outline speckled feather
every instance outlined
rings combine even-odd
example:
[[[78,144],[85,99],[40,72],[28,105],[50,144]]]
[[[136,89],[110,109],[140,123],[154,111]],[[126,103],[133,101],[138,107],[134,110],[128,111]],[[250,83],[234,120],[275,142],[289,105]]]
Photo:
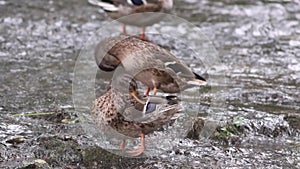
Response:
[[[153,43],[141,40],[137,38],[123,35],[111,38],[99,43],[96,50],[95,55],[98,66],[103,70],[107,71],[111,71],[115,70],[120,63],[128,73],[134,76],[136,80],[140,81],[150,88],[156,87],[164,92],[171,93],[176,93],[186,88],[190,87],[188,82],[192,81],[200,85],[204,84],[205,79],[198,75],[192,72],[185,64],[180,61],[168,51]],[[108,52],[104,57],[102,56],[103,52]]]
[[[129,120],[124,117],[122,113],[130,101],[127,96],[117,90],[118,89],[111,88],[103,95],[95,100],[92,110],[92,116],[96,123],[100,126],[107,125],[111,127],[120,133],[124,134],[124,135],[136,138],[140,136],[141,133],[147,134],[151,133],[155,131],[164,125],[181,109],[180,105],[162,105],[162,108],[159,109],[152,114],[151,118],[148,118],[142,121],[135,121]]]

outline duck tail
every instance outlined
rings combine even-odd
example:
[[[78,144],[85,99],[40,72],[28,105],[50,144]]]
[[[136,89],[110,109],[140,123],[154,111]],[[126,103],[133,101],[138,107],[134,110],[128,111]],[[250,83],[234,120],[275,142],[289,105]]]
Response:
[[[183,109],[180,105],[173,105],[169,107],[170,108],[166,110],[157,117],[156,118],[156,119],[152,121],[153,123],[157,125],[157,127],[160,127],[165,124],[172,119],[174,120],[175,119],[179,117],[179,115],[177,117],[176,114],[179,114],[181,115],[181,113]]]
[[[194,72],[193,72],[195,76],[196,79],[206,82],[206,79],[202,77]]]
[[[207,84],[206,79],[199,75],[194,72],[193,72],[195,76],[195,79],[191,81],[188,82],[188,84],[197,86],[201,86],[206,84],[206,82]]]
[[[158,126],[161,126],[168,122],[169,120],[174,118],[174,115],[180,113],[183,109],[180,105],[176,104],[178,105],[171,105],[164,109],[165,110],[160,110],[159,113],[151,115],[153,116],[146,121],[149,121],[154,124]]]

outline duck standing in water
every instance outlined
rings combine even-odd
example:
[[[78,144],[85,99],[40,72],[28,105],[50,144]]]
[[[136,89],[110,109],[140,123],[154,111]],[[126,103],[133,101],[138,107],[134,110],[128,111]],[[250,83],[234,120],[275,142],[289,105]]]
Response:
[[[123,67],[126,72],[133,76],[135,80],[142,82],[147,88],[144,95],[148,95],[151,90],[153,90],[153,96],[159,90],[166,93],[178,93],[183,90],[195,86],[200,86],[205,84],[206,80],[199,75],[195,73],[167,50],[153,43],[142,40],[133,36],[120,35],[120,36],[110,38],[100,42],[96,48],[95,57],[98,66],[101,70],[108,71],[114,71],[119,65]]]
[[[143,153],[145,149],[145,135],[152,133],[157,130],[170,121],[173,116],[183,108],[178,104],[174,104],[174,101],[171,105],[166,99],[157,97],[153,98],[148,97],[143,112],[146,115],[138,120],[129,119],[124,116],[123,111],[125,111],[127,104],[132,103],[132,99],[128,92],[129,91],[124,91],[126,85],[131,93],[135,92],[137,95],[137,84],[128,75],[124,75],[115,79],[107,91],[100,97],[96,99],[93,105],[92,112],[93,119],[101,129],[104,125],[109,126],[118,132],[124,135],[135,138],[141,137],[141,146],[137,149],[128,151],[126,152],[133,156],[137,156]],[[125,140],[123,140],[120,147],[123,151],[125,147]]]
[[[173,7],[173,0],[88,0],[89,3],[93,5],[99,6],[113,19],[118,19],[118,21],[123,23],[123,33],[126,34],[126,24],[135,26],[142,27],[142,31],[141,36],[142,39],[146,39],[145,34],[145,27],[153,24],[162,20],[165,15],[161,13],[154,14],[153,12],[169,12]],[[136,15],[130,15],[134,13]],[[129,17],[123,17],[127,15]]]

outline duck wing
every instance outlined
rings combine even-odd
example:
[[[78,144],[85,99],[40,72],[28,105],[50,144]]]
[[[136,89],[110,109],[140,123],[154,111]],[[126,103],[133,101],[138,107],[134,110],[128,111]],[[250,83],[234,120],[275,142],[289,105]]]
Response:
[[[167,50],[153,43],[141,40],[135,37],[127,37],[115,45],[109,52],[110,55],[120,60],[125,69],[131,73],[136,73],[137,71],[141,71],[147,69],[156,69],[160,71],[164,71],[168,73],[175,78],[176,77],[184,78],[184,80],[188,81],[197,79],[202,85],[205,79],[199,75],[195,73],[185,64],[178,59]]]
[[[106,71],[111,71],[115,70],[117,66],[121,64],[128,73],[134,75],[142,71],[147,69],[151,70],[155,69],[156,70],[151,72],[161,72],[162,75],[168,74],[178,81],[190,81],[195,85],[203,85],[205,79],[199,75],[195,73],[185,64],[178,59],[167,50],[153,43],[141,40],[135,37],[123,35],[107,39],[99,43],[96,49],[95,55],[96,61],[100,69]],[[101,54],[104,55],[103,52],[106,52],[105,56],[101,58]]]

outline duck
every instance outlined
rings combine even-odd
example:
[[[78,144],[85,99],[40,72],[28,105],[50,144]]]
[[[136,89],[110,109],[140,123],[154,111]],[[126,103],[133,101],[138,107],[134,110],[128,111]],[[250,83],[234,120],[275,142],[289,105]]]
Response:
[[[164,12],[170,12],[173,7],[173,0],[87,0],[90,4],[101,7],[111,18],[117,20],[123,24],[122,31],[126,35],[126,25],[131,25],[135,26],[142,27],[141,36],[142,39],[146,40],[145,31],[145,27],[152,25],[162,20],[165,16]]]
[[[137,85],[135,81],[128,75],[121,76],[114,80],[114,83],[111,83],[110,86],[105,93],[94,101],[93,106],[91,112],[93,119],[97,125],[102,129],[104,125],[110,127],[119,133],[123,135],[128,136],[134,138],[140,138],[141,142],[139,148],[126,151],[126,153],[134,157],[142,154],[145,150],[145,135],[153,133],[172,120],[174,120],[174,115],[175,115],[183,110],[182,106],[176,102],[173,96],[171,99],[160,97],[150,97],[146,98],[146,104],[145,104],[142,112],[143,116],[138,118],[129,118],[123,113],[127,107],[134,106],[132,103],[132,97],[126,91],[127,89],[132,92],[137,89]],[[120,144],[120,149],[124,152],[126,142],[123,138]],[[140,103],[134,102],[138,104]]]
[[[95,50],[95,59],[97,64],[100,69],[107,72],[116,70],[120,65],[128,74],[133,75],[134,79],[144,84],[146,88],[144,95],[149,95],[150,91],[153,91],[152,95],[155,95],[159,91],[166,93],[177,93],[191,87],[206,85],[206,79],[194,72],[185,64],[173,55],[167,50],[151,42],[142,40],[134,36],[120,35],[105,39],[99,42]]]

